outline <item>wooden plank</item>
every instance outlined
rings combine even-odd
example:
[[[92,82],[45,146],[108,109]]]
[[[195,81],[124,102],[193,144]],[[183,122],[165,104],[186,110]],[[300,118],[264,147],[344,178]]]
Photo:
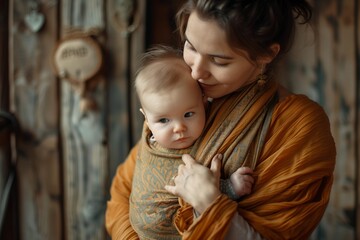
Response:
[[[105,115],[106,109],[105,105],[106,87],[104,75],[100,74],[98,83],[89,93],[96,102],[97,106],[97,110],[82,113],[80,109],[80,102],[81,98],[78,91],[66,80],[61,81],[61,110],[63,157],[64,167],[65,228],[65,233],[66,239],[105,239],[104,222],[104,214],[106,203],[106,191],[104,190],[107,186],[107,165],[108,155],[106,142],[105,125]],[[73,32],[91,34],[101,46],[104,38],[103,34],[105,29],[104,5],[104,1],[100,0],[63,0],[61,6],[61,38],[69,37]]]
[[[107,1],[107,29],[106,54],[109,68],[107,71],[107,81],[109,85],[108,100],[108,127],[109,149],[110,158],[109,165],[110,172],[109,175],[109,185],[118,165],[123,162],[128,154],[130,149],[138,141],[142,129],[143,119],[139,112],[139,104],[133,86],[133,81],[138,62],[139,55],[144,52],[145,15],[146,1],[136,1],[137,4],[134,10],[135,17],[129,17],[134,19],[127,22],[126,19],[123,1]],[[131,30],[135,26],[134,30],[126,34],[128,24]]]
[[[328,113],[331,123],[333,134],[337,148],[337,163],[335,171],[335,180],[329,205],[323,220],[324,239],[355,239],[355,218],[354,214],[356,193],[356,168],[355,149],[359,147],[355,145],[355,105],[356,95],[355,90],[356,80],[355,46],[354,38],[355,30],[355,19],[354,13],[355,1],[331,1],[318,6],[319,11],[318,40],[319,49],[318,54],[319,61],[318,74],[326,83],[324,94],[328,96],[326,99]]]
[[[8,81],[8,52],[7,48],[8,38],[8,5],[7,1],[1,1],[0,4],[0,109],[3,111],[9,111],[9,106],[8,98],[9,100]],[[0,201],[3,194],[3,190],[9,173],[10,160],[9,141],[9,134],[1,133],[1,127],[0,130],[0,185]],[[0,120],[0,125],[2,123]]]
[[[15,155],[10,153],[14,147],[14,128],[12,124],[9,124],[9,120],[1,119],[0,117],[0,208],[0,239],[18,239],[17,225],[18,221],[18,216],[16,211],[17,207],[16,204],[17,200],[16,197],[15,170],[13,167],[15,163]],[[8,47],[9,35],[9,1],[0,1],[0,108],[3,114],[9,111],[9,53]]]
[[[129,48],[126,34],[124,33],[125,27],[121,16],[121,12],[124,11],[120,1],[107,1],[106,10],[108,14],[106,19],[107,25],[106,58],[107,62],[106,79],[108,86],[108,104],[107,108],[109,155],[109,179],[108,184],[110,184],[118,165],[125,160],[131,146],[130,140],[131,132],[129,125],[131,123],[129,114],[130,100],[129,90],[131,87],[131,80],[127,78],[129,77],[128,68],[128,54]],[[110,186],[106,189],[109,190]]]
[[[131,44],[131,57],[130,61],[131,85],[130,91],[131,97],[131,110],[129,113],[133,122],[132,127],[132,132],[131,144],[134,145],[140,138],[142,130],[144,119],[143,115],[139,112],[140,104],[138,98],[133,86],[134,77],[136,72],[138,68],[139,60],[140,55],[145,51],[145,28],[146,28],[145,24],[146,22],[145,17],[146,1],[138,1],[138,11],[139,17],[141,21],[136,31],[132,35],[130,40]]]
[[[61,196],[60,169],[58,150],[58,119],[56,95],[57,82],[52,72],[52,68],[49,59],[49,54],[54,48],[56,32],[56,4],[52,1],[42,1],[37,13],[45,16],[45,24],[39,32],[32,32],[25,20],[31,9],[30,1],[12,0],[10,4],[10,26],[9,40],[10,46],[9,50],[10,60],[9,73],[11,93],[11,111],[15,113],[23,130],[17,139],[17,169],[18,197],[20,215],[18,218],[20,222],[20,239],[62,239]]]
[[[355,33],[356,45],[355,49],[356,63],[356,93],[355,120],[356,118],[355,127],[355,154],[357,166],[356,173],[357,182],[356,187],[357,200],[356,205],[356,227],[355,225],[356,233],[356,239],[360,239],[360,147],[359,149],[360,143],[360,3],[358,0],[356,5],[355,3],[354,13],[355,17]]]

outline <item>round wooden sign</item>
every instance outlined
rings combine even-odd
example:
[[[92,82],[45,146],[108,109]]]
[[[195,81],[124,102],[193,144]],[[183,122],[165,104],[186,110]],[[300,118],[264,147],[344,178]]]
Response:
[[[103,60],[102,57],[101,49],[98,43],[90,37],[73,37],[65,39],[60,42],[55,50],[54,59],[55,66],[58,76],[74,81],[78,82],[82,82],[90,79],[96,75],[100,71]]]

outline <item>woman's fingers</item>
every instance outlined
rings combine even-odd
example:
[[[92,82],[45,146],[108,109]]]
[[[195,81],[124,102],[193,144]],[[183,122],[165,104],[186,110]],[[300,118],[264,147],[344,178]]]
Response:
[[[184,172],[186,167],[184,164],[180,164],[178,167],[178,171],[177,175],[181,175],[185,173]]]
[[[214,176],[218,181],[220,178],[221,172],[221,168],[222,154],[217,154],[212,160],[210,168],[210,170],[214,175]]]
[[[221,155],[214,158],[210,169],[198,163],[189,155],[183,155],[182,158],[184,164],[179,165],[178,169],[178,173],[174,179],[174,185],[170,184],[165,186],[165,190],[174,195],[181,197],[185,201],[191,205],[197,212],[201,213],[207,208],[211,205],[211,204],[221,193],[218,186],[219,182],[221,166]]]
[[[174,195],[177,195],[176,188],[176,186],[166,185],[165,188],[165,190]]]
[[[194,164],[196,164],[196,161],[191,157],[192,156],[188,154],[184,154],[183,156],[182,154],[182,159],[185,164],[185,166],[190,166],[190,167]]]

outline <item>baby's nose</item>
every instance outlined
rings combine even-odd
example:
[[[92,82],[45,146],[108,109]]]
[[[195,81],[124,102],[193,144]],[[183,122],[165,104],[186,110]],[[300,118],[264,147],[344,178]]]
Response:
[[[174,129],[174,133],[177,133],[186,131],[186,125],[184,123],[180,122],[179,122],[175,124]]]

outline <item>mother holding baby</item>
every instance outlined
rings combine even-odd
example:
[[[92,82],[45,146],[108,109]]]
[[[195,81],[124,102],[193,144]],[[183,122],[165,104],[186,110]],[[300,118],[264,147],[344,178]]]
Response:
[[[168,192],[179,197],[180,206],[173,219],[169,219],[179,233],[179,239],[307,239],[319,223],[328,203],[332,184],[336,153],[335,146],[330,130],[329,121],[323,109],[304,95],[298,95],[290,92],[279,84],[272,70],[278,61],[291,47],[297,23],[309,23],[312,15],[311,6],[304,0],[188,0],[179,11],[177,15],[178,26],[183,43],[183,59],[191,69],[192,78],[199,83],[205,96],[213,99],[206,122],[204,133],[194,146],[194,150],[191,155],[184,155],[173,184],[165,187]],[[129,199],[138,148],[137,144],[130,153],[126,161],[119,166],[111,188],[111,198],[108,203],[106,214],[106,227],[113,239],[139,239],[129,220]],[[255,181],[251,193],[237,202],[230,199],[219,190],[219,178],[227,178],[240,166],[248,166],[252,168]],[[223,159],[217,158],[219,152]]]

